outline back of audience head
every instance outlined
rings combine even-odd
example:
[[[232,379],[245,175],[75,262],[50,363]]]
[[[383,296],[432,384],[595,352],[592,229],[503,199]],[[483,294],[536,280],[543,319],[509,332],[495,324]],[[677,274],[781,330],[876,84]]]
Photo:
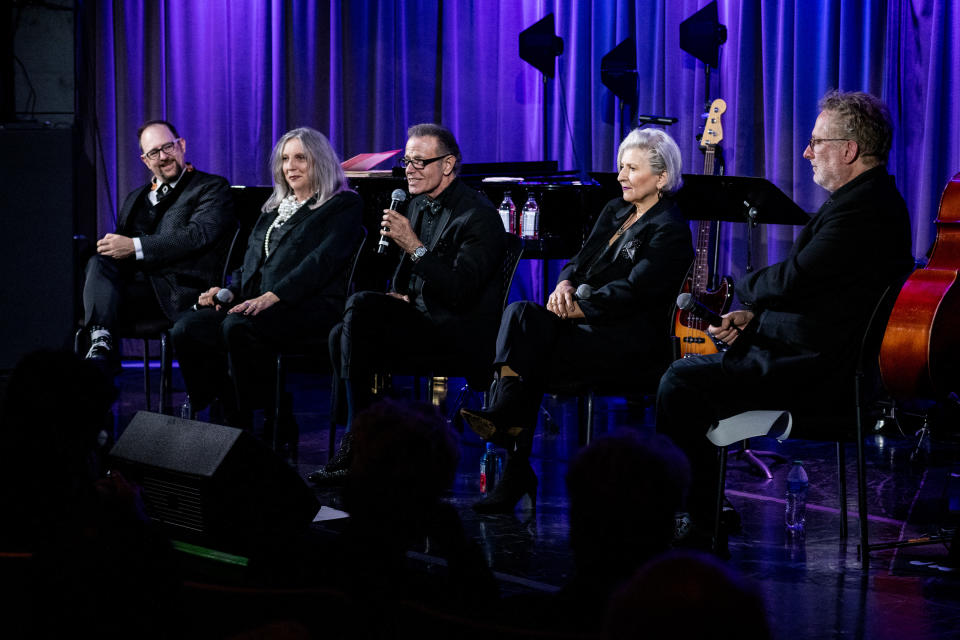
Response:
[[[613,580],[626,578],[647,559],[667,549],[672,540],[676,515],[690,482],[689,464],[683,453],[667,438],[658,434],[643,434],[632,431],[625,431],[597,441],[579,453],[571,465],[566,479],[570,503],[570,538],[578,573],[606,576]]]
[[[117,391],[96,366],[72,353],[61,351],[39,351],[26,355],[13,370],[4,395],[0,417],[0,506],[21,511],[10,519],[20,527],[35,528],[40,533],[46,528],[45,521],[50,519],[60,525],[71,522],[71,510],[80,517],[100,471],[97,453],[99,436]],[[45,470],[37,471],[41,459]]]
[[[345,506],[353,514],[382,514],[398,511],[430,509],[452,485],[459,459],[459,443],[451,429],[432,406],[414,405],[388,399],[372,406],[357,415],[352,425],[354,454],[349,482],[344,493]]]
[[[26,356],[17,364],[9,379],[0,413],[0,430],[4,443],[4,458],[15,464],[37,461],[34,456],[43,455],[46,463],[58,469],[58,474],[97,449],[99,436],[117,391],[96,366],[72,353],[64,351],[37,351]]]
[[[623,640],[636,638],[667,639],[767,640],[772,637],[763,599],[756,587],[712,555],[690,551],[674,551],[656,558],[640,569],[611,599],[604,623],[605,637],[611,640]]]

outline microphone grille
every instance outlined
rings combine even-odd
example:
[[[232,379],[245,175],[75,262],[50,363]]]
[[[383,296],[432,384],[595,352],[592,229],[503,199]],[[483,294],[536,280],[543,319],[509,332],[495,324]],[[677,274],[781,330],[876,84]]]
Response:
[[[583,283],[578,286],[576,290],[576,298],[585,300],[590,298],[592,294],[592,288],[589,284]]]
[[[691,310],[694,306],[693,302],[694,302],[692,294],[684,292],[678,295],[676,302],[677,306],[681,309],[687,311]]]
[[[406,200],[407,196],[406,192],[401,189],[395,189],[391,194],[391,200],[398,202],[403,202]]]

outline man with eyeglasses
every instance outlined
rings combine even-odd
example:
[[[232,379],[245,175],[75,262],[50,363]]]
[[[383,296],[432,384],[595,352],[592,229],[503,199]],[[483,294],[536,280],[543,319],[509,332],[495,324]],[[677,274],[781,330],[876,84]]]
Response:
[[[833,406],[849,407],[852,377],[861,340],[875,305],[884,290],[913,268],[910,222],[906,205],[886,167],[893,129],[888,109],[880,100],[866,93],[830,91],[819,103],[820,112],[803,155],[811,164],[814,181],[831,194],[799,234],[787,259],[745,276],[734,288],[743,308],[724,315],[722,325],[708,328],[715,338],[730,346],[725,352],[675,361],[662,378],[657,395],[657,430],[670,436],[690,457],[693,481],[681,529],[691,532],[685,543],[700,547],[709,544],[717,496],[719,467],[716,449],[704,436],[709,426],[719,420],[744,411],[758,409],[787,409],[801,414],[828,413]]]
[[[457,178],[462,157],[456,139],[448,129],[436,124],[418,124],[409,128],[403,163],[411,199],[406,216],[392,210],[384,210],[381,233],[401,250],[390,293],[360,292],[348,298],[342,322],[331,331],[329,345],[335,376],[346,387],[348,411],[359,411],[371,402],[372,375],[375,371],[410,370],[411,363],[456,363],[459,369],[484,374],[492,360],[502,307],[500,273],[505,251],[505,235],[498,213],[489,200]],[[343,478],[349,465],[351,436],[348,431],[341,443],[339,452],[324,468],[308,476],[317,484]]]
[[[121,207],[115,232],[107,234],[97,242],[96,253],[87,263],[83,296],[86,326],[89,332],[90,346],[85,358],[99,361],[112,369],[120,361],[112,338],[116,327],[173,320],[196,300],[199,294],[220,278],[224,245],[236,224],[229,184],[224,178],[195,170],[184,162],[186,143],[171,123],[161,120],[150,120],[137,129],[142,161],[152,174],[150,182],[130,193]]]

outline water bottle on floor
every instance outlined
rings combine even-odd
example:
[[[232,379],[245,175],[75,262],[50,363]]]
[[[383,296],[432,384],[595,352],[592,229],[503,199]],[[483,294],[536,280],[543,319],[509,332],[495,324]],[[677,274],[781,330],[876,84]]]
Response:
[[[786,528],[791,531],[800,532],[804,531],[806,502],[809,488],[809,480],[801,460],[794,460],[787,477],[787,483],[785,521]]]
[[[180,408],[180,417],[189,420],[193,420],[195,417],[193,413],[191,400],[189,395],[187,395],[184,402]]]
[[[487,442],[485,451],[481,459],[480,480],[480,493],[486,496],[491,494],[500,481],[502,473],[503,461],[502,457],[491,442]]]

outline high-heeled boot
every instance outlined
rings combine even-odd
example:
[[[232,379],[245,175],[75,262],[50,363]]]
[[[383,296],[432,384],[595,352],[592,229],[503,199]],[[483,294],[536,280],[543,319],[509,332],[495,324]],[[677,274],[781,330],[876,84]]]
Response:
[[[481,437],[501,446],[508,446],[524,429],[531,429],[535,426],[537,414],[542,396],[537,390],[530,388],[530,385],[516,376],[503,376],[497,381],[495,390],[491,394],[490,406],[486,409],[461,409],[460,414],[471,429]]]
[[[518,502],[523,501],[521,509],[535,511],[538,482],[537,477],[531,466],[527,457],[514,456],[509,458],[501,480],[492,493],[473,505],[473,509],[479,513],[512,513]]]
[[[338,449],[336,453],[323,468],[317,470],[308,475],[308,480],[318,485],[325,485],[340,484],[345,480],[351,464],[353,455],[352,448],[353,431],[347,431],[342,438]]]

